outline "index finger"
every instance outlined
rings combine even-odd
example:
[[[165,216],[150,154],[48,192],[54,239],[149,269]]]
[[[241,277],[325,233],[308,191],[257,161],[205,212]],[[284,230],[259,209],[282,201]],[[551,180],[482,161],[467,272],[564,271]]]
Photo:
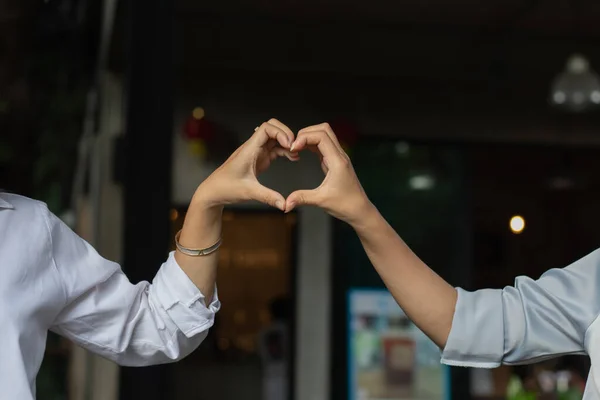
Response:
[[[325,131],[332,141],[336,146],[339,150],[344,151],[338,139],[330,125],[330,124],[325,122],[317,125],[309,126],[304,128],[299,131],[299,135],[302,133],[314,131]]]
[[[284,148],[289,149],[291,145],[292,141],[288,137],[285,131],[278,127],[272,124],[265,122],[257,129],[251,139],[259,146],[263,146],[270,140],[275,140]]]
[[[340,151],[326,132],[322,130],[318,131],[311,131],[300,133],[292,145],[290,149],[291,152],[297,152],[302,150],[308,146],[315,146],[324,159],[334,161],[343,159],[342,155]]]
[[[274,118],[271,118],[268,122],[268,123],[277,127],[283,130],[285,133],[288,139],[290,144],[294,141],[295,137],[295,136],[291,129],[283,123],[278,120]]]

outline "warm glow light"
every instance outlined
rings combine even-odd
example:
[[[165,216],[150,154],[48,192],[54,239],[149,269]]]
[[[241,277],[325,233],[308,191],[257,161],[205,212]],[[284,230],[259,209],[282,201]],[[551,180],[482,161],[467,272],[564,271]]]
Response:
[[[510,220],[510,228],[513,233],[518,234],[522,232],[524,230],[525,226],[525,221],[523,217],[516,215],[518,216],[513,216]]]
[[[269,311],[262,309],[264,310],[260,310],[259,315],[260,322],[264,325],[266,325],[271,321],[271,317]]]
[[[170,213],[170,219],[173,221],[177,220],[179,216],[179,214],[177,210],[176,209],[172,209]]]
[[[194,119],[195,118],[197,120],[204,118],[205,114],[205,112],[203,108],[201,107],[195,107],[192,113]]]
[[[244,311],[242,310],[237,310],[234,314],[234,319],[235,323],[240,324],[242,324],[246,322],[246,315]]]
[[[221,350],[225,350],[229,348],[230,344],[230,343],[229,339],[225,338],[219,338],[218,342],[218,346]]]

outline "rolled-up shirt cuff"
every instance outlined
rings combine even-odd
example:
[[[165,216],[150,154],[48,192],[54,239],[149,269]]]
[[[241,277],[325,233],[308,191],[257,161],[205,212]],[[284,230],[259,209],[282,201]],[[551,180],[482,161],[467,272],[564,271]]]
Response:
[[[177,326],[188,338],[193,336],[210,328],[214,323],[214,318],[216,313],[220,308],[220,301],[219,301],[216,286],[211,303],[207,306],[205,301],[205,297],[198,288],[190,279],[180,267],[177,263],[174,256],[174,252],[171,252],[167,260],[161,267],[154,279],[151,289],[156,297],[171,319]]]
[[[442,353],[442,363],[453,366],[487,368],[494,368],[501,365],[504,354],[504,316],[501,290],[487,289],[469,292],[457,287],[458,297],[451,330],[445,347]]]

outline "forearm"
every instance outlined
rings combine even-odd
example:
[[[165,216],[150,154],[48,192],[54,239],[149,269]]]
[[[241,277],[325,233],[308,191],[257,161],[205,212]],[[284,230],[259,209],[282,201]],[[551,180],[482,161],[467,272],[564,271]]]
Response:
[[[209,206],[200,200],[194,198],[191,203],[185,219],[179,241],[182,246],[189,248],[200,249],[207,248],[215,244],[221,238],[222,218],[223,206]],[[213,297],[217,273],[218,251],[212,253],[206,256],[193,257],[176,250],[175,259],[180,267],[198,288],[205,297],[206,305],[210,304]]]
[[[457,299],[457,291],[433,271],[416,256],[374,207],[370,206],[361,219],[352,225],[359,237],[370,260],[397,302],[413,322],[433,340],[441,349],[445,346],[451,327]]]

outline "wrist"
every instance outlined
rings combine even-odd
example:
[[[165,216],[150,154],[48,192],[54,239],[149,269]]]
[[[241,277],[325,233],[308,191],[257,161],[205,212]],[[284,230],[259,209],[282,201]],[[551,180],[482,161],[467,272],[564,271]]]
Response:
[[[219,192],[217,187],[211,181],[210,177],[203,182],[199,185],[194,194],[190,203],[190,208],[194,207],[200,210],[209,211],[222,209],[224,205],[215,194]]]
[[[220,203],[215,199],[209,196],[202,192],[197,191],[190,202],[188,209],[188,213],[192,212],[200,214],[204,214],[207,216],[217,216],[220,218],[224,209],[224,205]]]
[[[220,205],[215,205],[191,201],[187,211],[184,223],[188,222],[196,224],[201,223],[202,226],[209,226],[218,224],[220,227],[224,206]]]
[[[206,248],[211,246],[221,238],[222,218],[223,206],[210,203],[194,198],[190,204],[183,225],[180,238],[180,243],[184,246],[190,248]]]
[[[371,202],[367,200],[360,208],[355,215],[357,217],[348,222],[351,226],[359,235],[363,232],[367,231],[373,227],[382,217],[378,210]]]

